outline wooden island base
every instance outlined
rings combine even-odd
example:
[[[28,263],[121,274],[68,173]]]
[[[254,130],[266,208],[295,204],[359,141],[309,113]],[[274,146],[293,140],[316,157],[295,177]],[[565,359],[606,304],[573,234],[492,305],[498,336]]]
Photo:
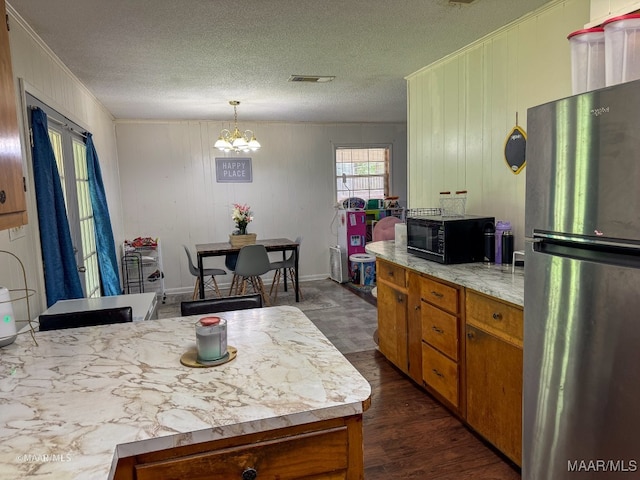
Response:
[[[153,480],[222,478],[243,480],[243,472],[255,471],[258,478],[288,478],[345,479],[354,480],[363,478],[363,458],[362,415],[347,417],[228,438],[144,454],[119,460],[114,480]]]

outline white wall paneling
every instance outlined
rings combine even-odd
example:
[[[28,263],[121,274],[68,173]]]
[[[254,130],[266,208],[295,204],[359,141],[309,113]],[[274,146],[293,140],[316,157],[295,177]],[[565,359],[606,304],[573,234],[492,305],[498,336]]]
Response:
[[[583,26],[589,19],[589,4],[581,0],[569,0],[550,4],[467,47],[407,77],[409,114],[408,123],[408,197],[410,208],[438,206],[439,191],[468,190],[467,213],[495,216],[499,220],[510,220],[514,226],[517,250],[523,248],[526,167],[518,176],[511,173],[504,160],[504,145],[506,137],[515,125],[517,111],[519,124],[526,132],[526,113],[530,107],[571,94],[570,48],[567,35]]]
[[[329,269],[328,247],[337,243],[334,206],[335,200],[333,144],[347,144],[390,143],[393,149],[392,191],[406,198],[406,124],[326,124],[242,123],[241,127],[254,130],[263,147],[258,152],[239,155],[252,157],[253,183],[216,183],[214,158],[221,157],[235,158],[236,154],[224,154],[213,147],[223,125],[219,122],[194,121],[178,122],[116,121],[119,166],[122,195],[125,237],[150,236],[161,237],[163,245],[163,262],[167,292],[187,291],[194,285],[181,244],[186,244],[195,252],[195,244],[225,241],[234,228],[231,216],[233,203],[249,203],[254,213],[254,221],[249,224],[249,231],[263,238],[303,236],[300,268],[303,279],[328,277]],[[221,259],[207,259],[208,265],[224,267]],[[274,261],[280,254],[272,254]]]

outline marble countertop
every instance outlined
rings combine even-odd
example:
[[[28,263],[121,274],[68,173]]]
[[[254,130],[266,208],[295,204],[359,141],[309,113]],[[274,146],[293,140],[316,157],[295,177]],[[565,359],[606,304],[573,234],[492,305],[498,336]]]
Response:
[[[237,358],[223,365],[211,368],[191,368],[181,365],[180,356],[195,345],[194,323],[199,316],[42,332],[36,332],[37,347],[29,335],[20,335],[14,344],[0,349],[1,368],[0,381],[0,477],[7,478],[78,479],[87,480],[112,478],[118,458],[227,437],[362,413],[371,392],[370,385],[298,308],[284,306],[224,313],[228,323],[228,344],[238,349]]]
[[[524,267],[516,267],[512,274],[511,266],[495,265],[486,265],[482,263],[476,263],[449,265],[444,265],[407,253],[406,249],[395,245],[395,241],[380,241],[366,244],[366,252],[380,258],[413,270],[436,277],[514,304],[524,306]]]

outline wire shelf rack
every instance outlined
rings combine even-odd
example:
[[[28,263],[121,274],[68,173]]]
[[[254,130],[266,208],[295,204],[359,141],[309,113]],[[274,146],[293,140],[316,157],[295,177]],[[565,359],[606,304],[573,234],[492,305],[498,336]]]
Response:
[[[421,208],[417,208],[407,209],[406,213],[406,217],[434,216],[440,216],[442,213],[442,209],[438,207],[425,207]]]

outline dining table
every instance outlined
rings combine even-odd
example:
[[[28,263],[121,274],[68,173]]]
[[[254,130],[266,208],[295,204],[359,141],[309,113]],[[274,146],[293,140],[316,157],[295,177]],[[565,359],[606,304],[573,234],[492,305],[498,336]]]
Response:
[[[229,254],[239,253],[241,246],[233,246],[229,241],[213,243],[196,244],[197,260],[197,264],[200,278],[199,285],[199,298],[204,300],[205,296],[204,269],[204,258],[208,257],[223,256]],[[287,238],[282,238],[262,239],[258,238],[255,244],[260,244],[265,246],[267,252],[281,252],[285,261],[287,252],[292,252],[294,261],[295,295],[295,301],[299,303],[299,243]],[[287,290],[287,278],[284,274],[284,289]]]

